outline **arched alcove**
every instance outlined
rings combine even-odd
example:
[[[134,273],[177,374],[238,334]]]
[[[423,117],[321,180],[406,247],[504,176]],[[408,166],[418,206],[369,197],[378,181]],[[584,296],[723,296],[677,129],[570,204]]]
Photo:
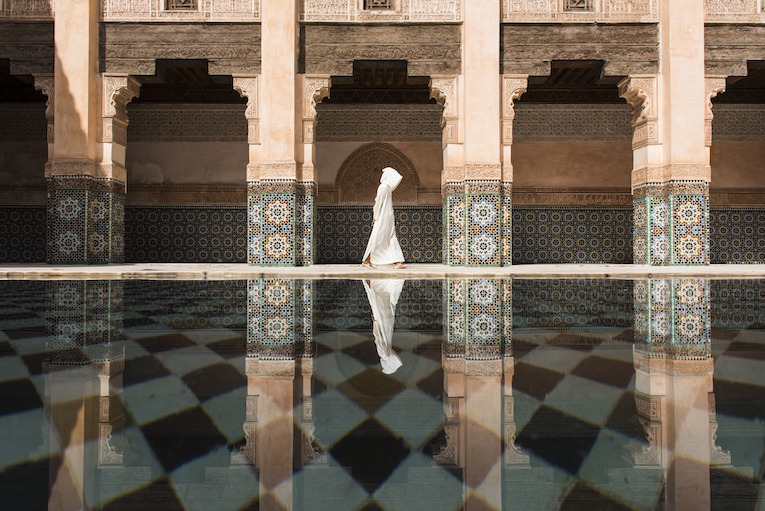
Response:
[[[393,202],[397,205],[412,205],[417,204],[419,181],[418,174],[411,161],[398,149],[391,144],[381,143],[370,143],[359,148],[349,155],[339,169],[335,184],[338,192],[338,204],[344,204],[373,205],[383,168],[389,166],[395,168],[403,177],[402,181],[393,194]]]

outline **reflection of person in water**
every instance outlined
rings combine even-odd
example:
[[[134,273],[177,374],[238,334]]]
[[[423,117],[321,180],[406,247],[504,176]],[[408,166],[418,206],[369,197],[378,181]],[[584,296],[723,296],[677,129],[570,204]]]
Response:
[[[363,282],[372,311],[373,321],[373,332],[378,354],[381,360],[382,369],[385,374],[392,374],[402,365],[402,361],[393,350],[392,345],[396,305],[404,284],[405,279],[372,279]]]
[[[367,268],[374,268],[374,265],[387,265],[392,264],[399,269],[408,267],[404,263],[404,257],[395,232],[395,220],[392,202],[392,193],[397,187],[403,178],[393,167],[385,167],[383,170],[375,201],[373,213],[373,225],[369,240],[362,261],[362,265]]]

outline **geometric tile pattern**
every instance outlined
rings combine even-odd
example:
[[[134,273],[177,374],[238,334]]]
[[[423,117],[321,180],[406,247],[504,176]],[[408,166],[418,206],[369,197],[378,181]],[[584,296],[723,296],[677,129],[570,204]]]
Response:
[[[654,357],[670,357],[676,359],[706,359],[711,353],[710,283],[708,279],[690,278],[678,278],[676,279],[651,279],[636,281],[634,286],[635,308],[634,326],[636,349]]]
[[[263,248],[262,265],[284,265],[293,266],[295,262],[296,249],[295,232],[296,193],[266,193],[261,195],[262,209]]]
[[[46,360],[53,364],[79,364],[112,360],[121,354],[123,335],[123,281],[83,281],[48,281],[46,336]]]
[[[316,248],[313,237],[314,227],[314,220],[316,217],[315,198],[313,194],[302,193],[297,195],[296,226],[296,265],[301,266],[306,266],[310,265],[314,262],[316,254]]]
[[[312,280],[274,279],[247,280],[248,291],[247,306],[247,355],[265,360],[293,360],[297,357],[311,356],[313,348],[313,321],[312,316],[313,284]]]
[[[371,207],[357,206],[319,206],[316,227],[317,264],[353,264],[361,261],[371,231],[373,211]],[[441,207],[417,206],[394,207],[396,233],[406,261],[416,263],[440,263],[442,259],[442,214]]]
[[[570,330],[580,328],[631,328],[634,317],[633,307],[639,303],[633,296],[633,288],[639,281],[624,280],[572,279],[541,279],[537,280],[513,279],[512,283],[513,329],[524,329]]]
[[[765,330],[765,280],[759,279],[732,279],[728,280],[711,280],[710,287],[711,316],[713,319],[712,328],[726,330]]]
[[[444,223],[444,252],[446,255],[446,264],[454,266],[461,266],[466,264],[466,245],[467,241],[466,228],[466,197],[458,195],[447,195],[443,197],[445,202]]]
[[[448,357],[463,356],[467,359],[476,360],[500,359],[510,349],[512,320],[512,299],[510,279],[447,279],[448,291],[444,322],[447,326],[445,348]]]
[[[633,216],[635,224],[633,243],[636,263],[656,265],[707,265],[710,260],[710,244],[709,240],[710,224],[708,183],[690,181],[688,182],[673,182],[660,185],[645,185],[635,189],[634,210]]]
[[[468,238],[467,243],[467,266],[499,266],[501,262],[501,242],[500,238],[501,220],[500,195],[466,195],[466,230]]]
[[[382,374],[371,334],[325,332],[318,336],[313,372],[291,382],[296,396],[304,395],[309,378],[312,396],[295,409],[296,438],[305,435],[321,453],[310,462],[288,466],[283,494],[298,506],[315,509],[458,509],[477,493],[489,494],[496,509],[661,509],[669,497],[667,478],[673,464],[674,443],[666,444],[666,466],[640,466],[624,453],[651,447],[642,423],[645,398],[637,388],[632,345],[624,329],[593,329],[572,327],[557,332],[516,332],[514,356],[501,382],[481,381],[476,396],[468,386],[460,407],[486,407],[486,397],[493,397],[488,422],[477,423],[445,397],[438,336],[408,335],[395,329],[394,347],[404,364],[394,375]],[[111,387],[111,411],[124,409],[124,423],[107,438],[123,457],[121,463],[103,467],[97,444],[86,455],[83,473],[88,508],[248,509],[276,503],[259,479],[272,459],[257,467],[231,464],[250,430],[268,432],[268,420],[257,421],[257,403],[273,396],[249,396],[244,366],[245,340],[226,331],[177,331],[172,336],[130,326],[124,325],[124,372],[117,358],[111,368],[124,383]],[[63,382],[71,389],[76,385],[65,371],[42,370],[48,336],[16,327],[34,314],[46,318],[50,307],[68,307],[79,325],[84,304],[86,326],[91,305],[101,316],[106,310],[100,294],[72,294],[62,280],[60,293],[43,282],[5,282],[0,288],[0,425],[14,437],[0,458],[3,502],[14,509],[46,507],[47,501],[27,492],[33,487],[45,493],[51,468],[60,464],[63,445],[50,440],[78,409],[68,393],[56,402],[47,392]],[[731,454],[727,466],[705,468],[708,495],[693,495],[709,503],[712,508],[756,508],[760,484],[751,482],[763,454],[762,423],[765,416],[763,365],[765,350],[759,332],[727,332],[715,339],[714,378],[709,414],[697,414],[692,426],[708,428]],[[183,313],[183,307],[194,307],[194,291],[203,293],[205,307],[216,293],[227,303],[231,283],[199,282],[196,288],[169,281],[125,282],[125,304],[137,314],[158,318]],[[750,303],[742,311],[763,309],[763,281],[712,281],[713,295],[732,304],[736,296]],[[443,465],[450,427],[455,424],[465,433],[478,430],[496,451],[475,452],[483,444],[467,443],[459,453],[481,464]],[[540,280],[514,280],[513,307],[520,288],[524,311],[538,306],[547,289]],[[666,290],[690,310],[699,306],[697,290],[674,284]],[[102,423],[100,413],[85,414],[86,431]],[[685,406],[665,395],[663,411]],[[288,445],[300,459],[298,442],[289,434]],[[98,389],[98,372],[82,385]],[[591,280],[573,288],[597,287],[602,281]],[[201,303],[192,311],[195,318],[205,318]],[[173,300],[172,314],[163,308],[165,298]],[[138,293],[141,286],[149,293],[151,304]],[[587,290],[579,299],[605,294]],[[714,453],[694,463],[711,464]],[[361,287],[358,281],[345,281],[348,287]],[[118,424],[111,413],[106,424]],[[675,375],[662,375],[671,384]],[[116,304],[111,294],[110,312]]]
[[[512,210],[513,235],[512,240],[513,251],[512,260],[514,264],[577,263],[599,263],[628,264],[632,263],[632,244],[630,240],[632,233],[632,210],[621,208],[589,207],[532,207],[515,205]]]
[[[100,179],[83,176],[61,176],[48,179],[47,228],[47,261],[54,263],[97,263],[122,262],[124,258],[124,186],[121,182],[109,179]]]
[[[2,205],[0,209],[0,262],[4,263],[11,262],[17,262],[40,263],[45,262],[46,252],[46,206]]]
[[[246,212],[243,207],[221,206],[162,206],[144,207],[130,206],[125,211],[125,262],[187,262],[210,263],[218,262],[231,263],[246,261]]]
[[[765,210],[750,208],[710,208],[710,256],[712,264],[739,263],[765,263]]]

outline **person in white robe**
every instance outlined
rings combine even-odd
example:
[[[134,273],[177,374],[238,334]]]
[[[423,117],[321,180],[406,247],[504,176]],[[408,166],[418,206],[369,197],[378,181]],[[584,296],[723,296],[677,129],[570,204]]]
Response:
[[[395,220],[392,202],[392,194],[402,180],[402,176],[393,167],[385,167],[383,170],[375,201],[373,213],[373,225],[369,240],[362,261],[362,266],[373,269],[376,265],[393,265],[397,268],[406,268],[402,251],[395,232]]]
[[[393,335],[395,316],[395,309],[405,281],[404,279],[374,279],[362,281],[372,310],[374,342],[381,361],[382,370],[386,374],[392,374],[404,364],[393,349]]]

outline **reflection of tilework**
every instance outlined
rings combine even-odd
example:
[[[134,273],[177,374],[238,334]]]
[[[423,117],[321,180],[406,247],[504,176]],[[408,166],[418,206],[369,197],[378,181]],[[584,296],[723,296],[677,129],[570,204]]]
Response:
[[[349,331],[370,332],[372,328],[371,310],[365,290],[360,282],[355,282],[349,285],[347,281],[339,280],[317,280],[313,289],[315,317],[315,327],[317,331]],[[441,332],[442,318],[442,280],[407,280],[404,285],[396,307],[395,331],[430,332]]]
[[[295,240],[295,226],[296,198],[294,193],[266,193],[261,196],[262,205],[263,249],[262,265],[286,265],[291,266],[295,264],[296,251]]]
[[[466,205],[466,229],[468,237],[467,265],[499,265],[501,258],[500,233],[500,197],[496,195],[468,195]]]
[[[737,330],[747,330],[752,329],[765,330],[765,280],[759,279],[732,279],[730,280],[712,280],[710,287],[710,297],[712,322],[712,327],[716,329]]]
[[[125,261],[130,262],[244,262],[246,258],[246,212],[244,208],[223,206],[208,207],[192,206],[174,206],[158,207],[128,207],[125,211]]]
[[[765,263],[765,210],[761,209],[739,208],[713,208],[710,212],[710,262],[714,264],[735,263]]]
[[[513,299],[513,328],[536,328],[559,329],[594,327],[609,327],[630,328],[633,323],[633,282],[619,280],[571,279],[520,280],[514,279],[512,285]]]
[[[467,304],[468,318],[467,323],[466,358],[476,360],[497,358],[501,356],[502,336],[503,329],[502,320],[504,316],[501,312],[503,308],[504,297],[501,292],[503,288],[497,279],[469,279],[467,283]]]
[[[467,290],[467,281],[462,279],[458,280],[449,279],[446,283],[446,291],[445,295],[446,301],[444,324],[447,325],[445,349],[447,356],[464,356],[467,338],[466,334],[467,312],[466,300]]]
[[[687,359],[705,358],[710,355],[711,328],[710,305],[710,286],[708,280],[695,278],[679,278],[675,279],[651,279],[635,284],[635,340],[638,350],[645,352],[650,356],[666,357]]]
[[[293,359],[296,355],[311,354],[313,326],[312,316],[313,300],[312,281],[284,279],[261,279],[248,281],[247,316],[247,332],[248,354],[263,359]]]
[[[551,263],[632,263],[631,236],[631,210],[621,208],[585,207],[528,207],[515,205],[512,212],[513,236],[512,240],[513,250],[512,260],[514,264]]]
[[[709,196],[677,195],[672,197],[673,217],[673,240],[675,244],[673,256],[674,262],[678,264],[709,264]]]
[[[0,262],[25,262],[30,263],[45,262],[46,232],[46,210],[44,206],[33,206],[5,205],[0,207]]]
[[[352,263],[360,263],[371,231],[373,211],[371,207],[355,206],[323,206],[317,208],[317,224],[315,228],[317,249],[317,262],[321,264]],[[394,208],[397,236],[406,261],[419,263],[430,262],[441,262],[441,250],[442,226],[441,211],[440,207],[416,206],[401,206]]]
[[[112,360],[116,354],[114,349],[119,349],[120,344],[112,344],[122,341],[123,283],[119,281],[48,281],[48,318],[46,326],[46,360],[53,364],[79,364]]]

